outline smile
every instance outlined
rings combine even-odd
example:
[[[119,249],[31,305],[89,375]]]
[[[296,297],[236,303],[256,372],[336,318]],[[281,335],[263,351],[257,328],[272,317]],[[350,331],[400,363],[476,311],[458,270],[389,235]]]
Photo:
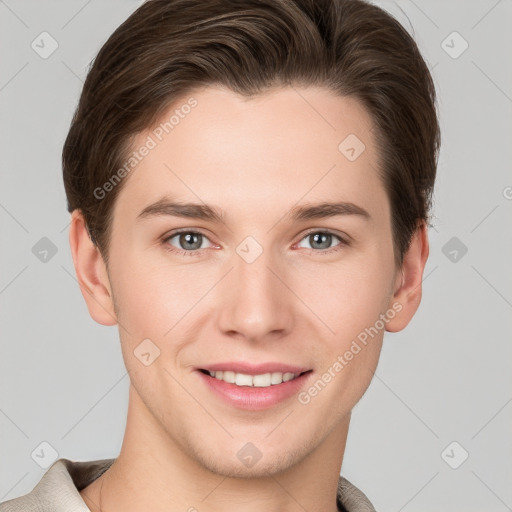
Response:
[[[252,375],[230,371],[216,371],[200,370],[204,373],[208,374],[215,379],[239,386],[260,387],[268,387],[281,384],[295,379],[304,373],[278,372],[267,373],[256,375]]]

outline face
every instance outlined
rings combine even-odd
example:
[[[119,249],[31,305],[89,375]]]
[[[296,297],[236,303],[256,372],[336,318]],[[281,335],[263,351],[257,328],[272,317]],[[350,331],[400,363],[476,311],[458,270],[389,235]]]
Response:
[[[347,424],[351,410],[367,388],[378,360],[384,331],[383,320],[396,313],[392,298],[396,280],[389,202],[377,173],[378,163],[371,118],[356,100],[340,97],[322,88],[280,88],[248,100],[222,88],[207,87],[183,97],[161,120],[165,123],[178,108],[172,129],[154,128],[139,134],[131,149],[150,148],[127,177],[114,208],[108,276],[120,330],[123,356],[137,400],[135,410],[159,436],[208,469],[224,475],[269,475],[299,462]],[[273,373],[277,383],[280,369],[304,374],[293,380],[268,386]],[[247,375],[271,373],[256,379],[261,385],[247,388],[246,376],[226,373],[238,369]],[[200,208],[179,209],[164,203],[194,203],[219,217],[200,215]],[[249,455],[263,456],[252,468],[241,463],[244,446]],[[200,370],[221,371],[228,380],[235,378],[242,386],[218,380]],[[335,208],[312,208],[325,203],[345,203]]]

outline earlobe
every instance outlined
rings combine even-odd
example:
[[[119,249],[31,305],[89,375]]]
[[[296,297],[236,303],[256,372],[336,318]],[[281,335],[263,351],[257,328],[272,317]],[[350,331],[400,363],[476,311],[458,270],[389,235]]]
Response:
[[[429,248],[427,227],[425,222],[421,222],[413,235],[409,248],[404,256],[402,268],[397,274],[394,285],[394,293],[388,306],[399,312],[391,319],[386,323],[386,330],[390,332],[398,332],[405,328],[416,312],[421,301],[423,272],[429,253]]]
[[[111,287],[106,267],[101,253],[91,240],[81,211],[77,209],[72,212],[69,239],[76,275],[82,294],[86,302],[91,317],[100,324],[109,326],[117,324],[117,319],[115,314]]]

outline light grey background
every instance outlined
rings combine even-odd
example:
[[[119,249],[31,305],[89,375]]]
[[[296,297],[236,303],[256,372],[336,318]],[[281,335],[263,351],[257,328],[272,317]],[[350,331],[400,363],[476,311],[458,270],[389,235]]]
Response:
[[[438,171],[433,225],[430,229],[431,254],[425,271],[423,300],[417,315],[403,332],[386,335],[381,360],[370,388],[354,410],[342,473],[368,495],[379,511],[512,511],[512,274],[509,267],[512,260],[512,129],[512,0],[453,1],[400,0],[375,2],[394,14],[415,37],[433,73],[438,93],[443,143]],[[89,316],[76,280],[68,243],[68,223],[60,160],[62,147],[89,62],[116,27],[142,2],[130,0],[24,0],[0,0],[0,117],[1,165],[0,214],[1,235],[0,296],[1,353],[0,362],[0,502],[29,492],[45,472],[33,454],[49,443],[60,457],[85,460],[118,456],[121,445],[127,409],[128,378],[123,364],[116,328],[97,325]],[[45,30],[59,43],[56,51],[44,60],[30,45]],[[56,246],[57,253],[43,262],[31,250],[45,236]],[[449,466],[460,464],[466,451],[470,455],[456,470]],[[468,49],[456,58],[466,40]],[[468,249],[462,256],[461,243]]]

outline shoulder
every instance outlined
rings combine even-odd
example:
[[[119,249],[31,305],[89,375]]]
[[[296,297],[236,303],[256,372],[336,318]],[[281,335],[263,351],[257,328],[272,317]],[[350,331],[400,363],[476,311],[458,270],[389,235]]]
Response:
[[[106,459],[90,461],[73,461],[69,459],[61,458],[53,463],[30,493],[4,502],[0,504],[0,512],[90,512],[78,492],[97,478],[108,469],[115,459]]]
[[[340,512],[376,512],[374,507],[366,495],[358,488],[348,480],[342,476],[340,476],[337,489],[337,505]]]

